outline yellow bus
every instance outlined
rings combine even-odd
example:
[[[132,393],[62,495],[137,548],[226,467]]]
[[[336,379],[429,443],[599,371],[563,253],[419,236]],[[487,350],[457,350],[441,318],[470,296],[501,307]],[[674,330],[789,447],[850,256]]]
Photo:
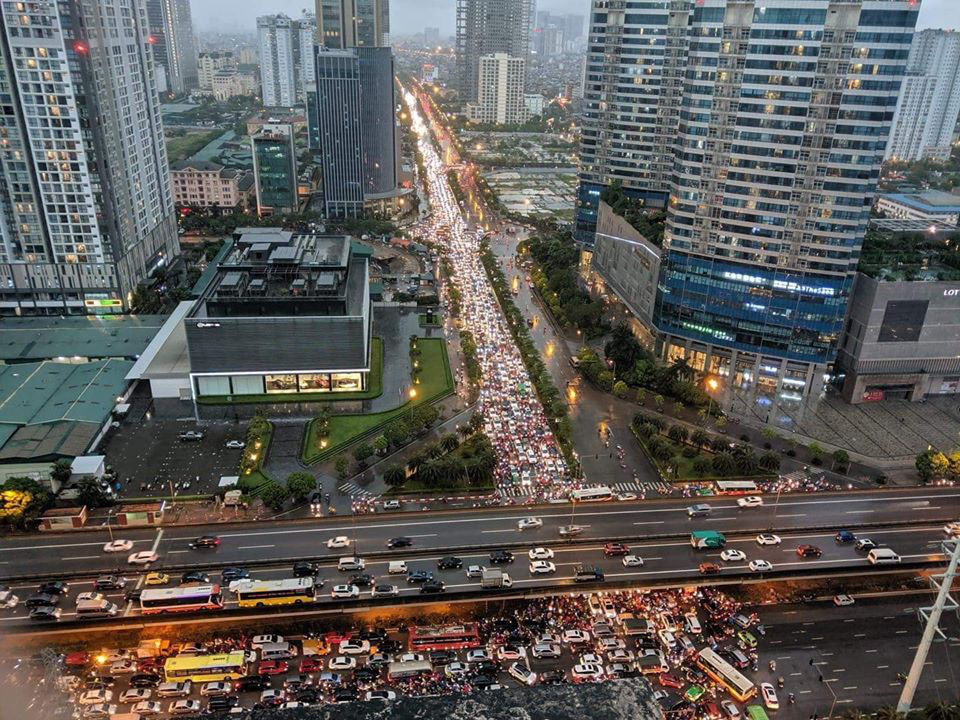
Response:
[[[311,603],[315,602],[315,586],[314,579],[309,577],[267,581],[255,580],[241,580],[231,587],[237,595],[237,606],[242,607],[261,607],[269,605],[281,605]]]
[[[705,673],[722,686],[738,701],[744,702],[756,695],[756,685],[743,675],[710,648],[704,648],[698,653],[697,664]]]
[[[166,682],[173,682],[189,680],[197,683],[219,681],[228,681],[246,676],[245,652],[241,651],[210,655],[180,655],[171,657],[166,660],[164,667]]]

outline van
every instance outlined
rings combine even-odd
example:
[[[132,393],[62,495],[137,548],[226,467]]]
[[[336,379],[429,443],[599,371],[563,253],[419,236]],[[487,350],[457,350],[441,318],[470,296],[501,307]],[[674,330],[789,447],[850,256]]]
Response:
[[[365,562],[363,559],[353,556],[349,557],[340,557],[338,563],[338,571],[359,571],[365,569]]]
[[[699,635],[702,631],[701,625],[695,613],[688,613],[685,617],[685,626],[688,632],[694,635]]]
[[[172,698],[181,697],[186,697],[190,695],[192,690],[192,682],[188,680],[180,682],[164,682],[157,686],[156,691],[158,697]]]
[[[735,666],[742,669],[750,665],[750,661],[746,655],[738,648],[729,648],[727,651]]]
[[[695,504],[687,508],[687,513],[689,518],[700,517],[705,517],[710,515],[712,510],[711,506],[708,504]]]
[[[288,642],[280,642],[278,643],[271,643],[261,646],[260,651],[260,660],[285,660],[297,656],[297,649]]]
[[[117,615],[119,611],[117,605],[105,599],[101,598],[97,599],[83,600],[77,604],[76,613],[79,618],[88,617],[112,617]]]
[[[603,581],[604,579],[604,574],[599,568],[593,567],[577,566],[575,569],[575,582],[580,583],[580,582]]]
[[[402,561],[393,561],[389,562],[388,567],[388,574],[406,574],[408,570],[406,562],[401,560]]]
[[[902,558],[889,548],[873,548],[868,554],[867,559],[869,563],[873,565],[884,564],[899,564]]]

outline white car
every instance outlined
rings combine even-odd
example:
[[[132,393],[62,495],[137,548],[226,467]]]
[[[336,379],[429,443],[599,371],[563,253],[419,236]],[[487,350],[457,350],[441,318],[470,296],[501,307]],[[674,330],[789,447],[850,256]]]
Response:
[[[424,662],[426,659],[424,655],[419,653],[409,653],[409,652],[400,655],[396,660],[401,663]]]
[[[161,714],[163,711],[160,703],[156,701],[143,701],[132,706],[131,711],[132,713],[147,717]]]
[[[469,663],[483,662],[492,659],[486,649],[482,648],[478,648],[469,651],[466,656],[466,661]]]
[[[339,646],[339,652],[349,655],[368,654],[371,648],[371,643],[367,640],[348,640],[340,642]]]
[[[556,567],[554,563],[543,560],[538,560],[530,563],[529,566],[529,572],[532,574],[551,574],[556,572]]]
[[[592,653],[585,653],[580,655],[577,663],[587,665],[589,664],[598,665],[602,663],[602,659],[598,654]]]
[[[119,698],[119,703],[131,703],[149,700],[152,694],[152,690],[148,688],[131,688],[122,692]]]
[[[833,603],[838,607],[843,607],[852,605],[856,602],[853,597],[847,594],[838,594],[833,597]]]
[[[518,660],[526,657],[526,650],[522,647],[511,645],[503,645],[497,649],[497,657],[501,660]]]
[[[644,563],[643,559],[637,555],[629,554],[630,555],[625,555],[622,559],[623,566],[628,568],[633,567],[642,567]]]
[[[85,692],[77,698],[77,703],[81,705],[86,705],[105,704],[110,702],[113,698],[113,692],[110,690],[98,689],[100,690],[90,690]]]
[[[603,666],[590,664],[578,664],[573,667],[572,672],[572,676],[575,682],[585,682],[602,680],[604,676]]]
[[[123,659],[115,662],[110,665],[110,674],[128,674],[136,672],[137,668],[136,662],[131,659]]]
[[[201,706],[200,702],[196,700],[182,699],[171,702],[168,708],[168,713],[172,715],[184,715],[188,714],[199,713]]]
[[[570,630],[565,630],[562,635],[562,642],[566,644],[581,644],[588,643],[590,639],[590,635],[587,631],[576,629],[572,629]]]
[[[226,682],[219,681],[217,682],[209,682],[201,686],[200,692],[201,696],[210,697],[228,695],[231,691],[231,685]]]
[[[78,594],[76,598],[76,603],[78,604],[82,602],[95,601],[99,601],[104,599],[104,596],[100,593],[92,591],[87,591]],[[116,659],[122,659],[121,657]]]
[[[537,674],[525,666],[518,663],[512,663],[508,669],[508,674],[520,683],[530,686],[535,685],[537,680]]]
[[[728,562],[741,562],[746,560],[746,556],[743,551],[735,549],[726,549],[722,551],[720,556],[723,561]]]
[[[245,446],[245,442],[241,440],[230,440],[225,443],[225,447],[229,449],[243,449]]]
[[[951,537],[960,537],[960,521],[956,522],[952,522],[947,524],[942,528],[945,534]]]
[[[618,648],[608,652],[607,657],[609,663],[630,663],[634,661],[634,653],[628,650],[620,648]]]
[[[328,549],[332,549],[347,548],[350,544],[350,539],[346,536],[338,536],[331,538],[327,541],[326,545]]]
[[[454,678],[464,676],[470,672],[470,666],[462,662],[454,662],[444,666],[444,674],[449,678]]]
[[[133,542],[129,540],[117,539],[106,543],[103,547],[103,552],[110,553],[122,552],[131,550],[133,546]]]
[[[351,599],[359,597],[359,588],[355,585],[348,585],[344,584],[334,586],[331,591],[331,598],[336,599]]]
[[[97,704],[87,706],[83,714],[85,718],[108,718],[112,715],[116,714],[118,706],[99,703]]]
[[[19,597],[8,590],[2,590],[0,593],[0,608],[11,609],[17,606],[19,602]]]
[[[767,533],[762,533],[756,536],[756,542],[760,545],[779,545],[782,541],[778,535]]]
[[[279,635],[271,634],[263,634],[259,635],[255,635],[251,641],[251,647],[254,649],[259,649],[266,645],[271,645],[284,642],[284,637]]]
[[[755,559],[749,563],[750,570],[754,572],[767,572],[773,570],[773,565],[769,562],[763,559]]]
[[[738,498],[737,503],[740,508],[747,508],[758,507],[763,505],[763,499],[759,496],[747,496]]]
[[[538,643],[533,646],[532,651],[533,657],[538,659],[547,658],[558,658],[561,654],[561,648],[558,644],[550,643]]]
[[[157,561],[159,556],[156,552],[148,551],[143,551],[134,553],[128,556],[128,564],[137,565],[146,565]]]
[[[390,701],[395,700],[397,696],[395,691],[389,690],[376,690],[374,691],[368,691],[365,696],[366,701],[378,700],[385,701]]]
[[[532,548],[528,553],[529,560],[549,560],[554,558],[554,552],[552,549],[540,547]]]
[[[618,501],[633,501],[638,499],[638,497],[635,493],[629,492],[624,493],[617,493],[614,498]]]
[[[261,692],[260,699],[261,703],[267,702],[271,702],[278,698],[283,698],[283,691],[279,689],[266,689]]]
[[[527,517],[518,521],[518,529],[522,531],[522,530],[538,528],[542,527],[543,523],[541,519],[536,517]]]
[[[726,716],[727,720],[740,720],[741,716],[740,710],[734,702],[730,700],[722,700],[720,704],[722,709]]]
[[[478,565],[471,565],[467,567],[465,573],[467,578],[472,579],[478,578],[482,577],[483,568]]]
[[[773,685],[769,683],[761,683],[760,688],[763,701],[768,710],[779,710],[779,701]]]
[[[332,657],[328,662],[328,669],[332,671],[351,670],[357,666],[356,658],[351,656],[338,656],[336,657]]]

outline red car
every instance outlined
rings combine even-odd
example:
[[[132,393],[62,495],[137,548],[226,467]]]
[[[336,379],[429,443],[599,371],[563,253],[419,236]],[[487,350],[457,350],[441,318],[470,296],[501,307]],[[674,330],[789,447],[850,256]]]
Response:
[[[713,702],[707,702],[702,706],[706,716],[712,720],[720,720],[723,716],[717,704]]]
[[[287,661],[262,661],[259,665],[259,674],[264,675],[277,675],[287,673],[289,668]]]
[[[64,664],[69,667],[80,667],[90,664],[91,658],[90,653],[82,651],[67,653],[64,658]]]
[[[624,545],[620,543],[606,543],[603,547],[603,551],[606,557],[627,555],[629,553],[629,549]]]
[[[818,558],[822,556],[822,552],[821,549],[815,546],[807,544],[802,544],[797,547],[796,550],[797,555],[801,557],[811,557]]]
[[[720,572],[720,568],[717,564],[708,562],[704,562],[699,565],[699,570],[700,574],[714,574]]]
[[[314,656],[308,656],[303,659],[300,666],[300,673],[307,673],[322,672],[324,664],[322,658]]]
[[[682,688],[683,684],[681,680],[674,676],[668,673],[661,673],[658,678],[659,683],[663,686],[678,689]]]

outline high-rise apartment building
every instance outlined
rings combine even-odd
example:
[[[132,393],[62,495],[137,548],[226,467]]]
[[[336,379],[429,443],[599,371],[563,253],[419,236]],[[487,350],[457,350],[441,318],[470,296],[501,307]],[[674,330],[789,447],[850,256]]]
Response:
[[[293,127],[288,124],[264,124],[259,132],[251,137],[255,184],[255,191],[258,215],[263,216],[296,212],[298,208],[298,182],[296,152]]]
[[[960,32],[949,30],[927,29],[919,32],[914,36],[887,150],[885,157],[908,161],[915,161],[926,157],[943,160],[949,157],[955,128],[960,114]]]
[[[225,71],[231,71],[236,69],[236,62],[232,52],[215,51],[213,52],[201,52],[198,57],[198,87],[202,90],[213,91],[213,79],[216,74]]]
[[[198,55],[192,23],[190,0],[146,0],[149,23],[154,49],[155,60],[164,67],[167,89],[176,94],[181,94],[198,87]]]
[[[307,91],[315,84],[313,58],[316,29],[316,17],[306,13],[299,21],[282,14],[258,17],[257,22],[260,51],[261,81],[264,105],[268,107],[288,107],[305,103]]]
[[[529,118],[524,92],[525,59],[508,56],[504,52],[481,57],[478,72],[478,97],[477,102],[466,104],[466,116],[472,122],[500,124],[521,124]]]
[[[480,59],[485,56],[500,53],[527,61],[530,53],[530,41],[534,22],[535,0],[457,0],[456,50],[458,82],[461,103],[475,102],[478,98]]]
[[[152,39],[144,0],[34,0],[28,3],[0,0],[2,39],[0,59],[0,310],[3,314],[117,312],[127,309],[137,284],[180,252],[155,77]]]
[[[437,27],[424,27],[424,44],[429,48],[437,47],[440,43],[440,29]]]
[[[353,47],[383,47],[389,45],[389,0],[316,0],[317,30],[318,44],[331,49],[345,49]]]
[[[835,355],[918,12],[912,0],[713,0],[653,3],[636,10],[617,0],[594,0],[587,72],[578,237],[589,240],[592,207],[604,187],[618,178],[635,199],[666,206],[666,226],[654,322],[665,359],[684,357],[699,371],[725,379],[725,385],[762,394],[766,403],[818,392]]]

